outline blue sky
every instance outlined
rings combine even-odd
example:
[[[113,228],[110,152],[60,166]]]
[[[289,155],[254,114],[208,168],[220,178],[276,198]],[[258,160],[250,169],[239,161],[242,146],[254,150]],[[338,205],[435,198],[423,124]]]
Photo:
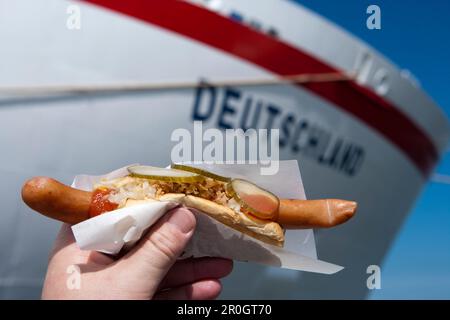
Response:
[[[444,110],[450,116],[450,35],[450,0],[430,0],[426,1],[412,0],[404,1],[381,0],[377,1],[353,0],[332,1],[328,0],[295,0],[339,25],[373,46],[400,67],[410,70],[419,80],[422,86]],[[382,266],[382,288],[373,292],[370,297],[374,299],[410,299],[419,298],[450,299],[450,185],[429,182],[426,186],[388,254]],[[366,28],[366,8],[373,3],[381,7],[382,29],[373,31]],[[450,175],[450,152],[446,152],[436,172]]]

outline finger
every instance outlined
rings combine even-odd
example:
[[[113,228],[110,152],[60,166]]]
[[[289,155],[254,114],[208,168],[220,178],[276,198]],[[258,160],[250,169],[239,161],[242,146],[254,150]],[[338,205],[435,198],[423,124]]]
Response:
[[[61,248],[66,247],[75,243],[75,239],[73,235],[73,233],[71,229],[71,225],[64,223],[63,222],[60,229],[55,242],[54,249],[55,251],[60,249]]]
[[[221,284],[219,280],[203,280],[191,284],[159,292],[153,298],[157,300],[188,300],[186,299],[195,300],[209,300],[214,299],[218,297],[220,293],[222,288]]]
[[[82,263],[78,259],[74,259],[74,257],[78,257],[81,251],[76,245],[74,236],[72,232],[70,224],[62,224],[55,241],[51,254],[51,258],[60,257],[59,261],[60,260],[66,260],[70,264]]]
[[[219,258],[211,258],[207,258],[187,259],[176,262],[168,272],[160,286],[160,289],[172,288],[199,281],[200,280],[211,278],[218,279],[227,276],[232,271],[233,265],[233,261],[231,260]]]
[[[143,281],[149,279],[147,283],[150,290],[155,290],[163,279],[170,268],[183,251],[193,233],[196,224],[195,217],[190,211],[184,208],[177,208],[168,213],[156,223],[140,241],[136,247],[117,262],[115,268],[125,271],[129,274],[133,274],[134,278]]]
[[[51,258],[56,258],[60,261],[64,261],[67,265],[78,264],[85,264],[89,265],[93,264],[98,265],[107,265],[113,262],[113,258],[106,255],[98,252],[92,251],[81,250],[76,243],[73,233],[71,229],[71,225],[63,223],[55,241],[54,247],[52,251]]]

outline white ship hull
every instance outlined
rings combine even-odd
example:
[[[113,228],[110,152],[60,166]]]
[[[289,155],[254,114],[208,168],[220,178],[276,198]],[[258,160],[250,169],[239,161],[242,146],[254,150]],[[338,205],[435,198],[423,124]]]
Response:
[[[81,173],[100,174],[129,163],[137,162],[163,166],[170,162],[171,134],[175,128],[192,128],[193,120],[202,120],[205,128],[280,128],[280,159],[298,159],[308,198],[332,197],[358,200],[360,209],[354,220],[343,226],[315,234],[319,258],[347,267],[341,272],[330,277],[238,263],[232,275],[224,281],[223,298],[363,298],[366,293],[367,266],[380,263],[448,140],[449,127],[441,111],[411,80],[372,49],[304,8],[287,1],[224,1],[214,12],[203,6],[203,1],[148,1],[139,20],[127,8],[126,1],[111,10],[81,1],[45,0],[1,0],[0,5],[0,42],[0,87],[99,85],[133,83],[212,83],[245,79],[273,79],[279,76],[302,73],[303,69],[312,73],[337,71],[356,74],[356,80],[338,85],[272,85],[171,89],[97,94],[29,97],[7,94],[0,95],[0,165],[2,200],[0,231],[0,297],[38,297],[45,271],[48,253],[59,224],[33,213],[20,200],[20,187],[24,180],[33,175],[48,175],[69,183],[74,175]],[[66,25],[67,7],[76,4],[81,10],[81,30],[69,30]],[[171,6],[166,22],[157,12]],[[364,102],[359,109],[354,106],[356,100]],[[224,29],[212,28],[211,23]]]

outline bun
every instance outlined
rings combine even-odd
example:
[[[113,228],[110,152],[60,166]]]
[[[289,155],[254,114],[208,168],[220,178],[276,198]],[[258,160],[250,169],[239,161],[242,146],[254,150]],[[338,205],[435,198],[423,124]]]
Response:
[[[263,220],[255,217],[251,217],[241,212],[236,211],[230,208],[206,199],[194,196],[177,193],[170,193],[162,195],[159,199],[159,201],[170,201],[179,203],[191,208],[196,209],[203,212],[209,216],[225,225],[266,243],[280,247],[282,247],[284,243],[284,232],[280,225],[276,222]],[[156,200],[131,200],[127,200],[125,207],[131,206],[139,203]]]

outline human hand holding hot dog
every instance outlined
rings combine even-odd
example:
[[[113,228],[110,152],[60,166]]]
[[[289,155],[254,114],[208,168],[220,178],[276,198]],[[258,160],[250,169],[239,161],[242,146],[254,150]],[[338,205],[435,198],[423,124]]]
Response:
[[[116,259],[97,252],[83,251],[78,248],[74,240],[69,224],[63,224],[58,236],[50,259],[42,295],[43,299],[211,299],[217,297],[221,289],[220,279],[230,273],[232,268],[232,261],[225,259],[211,258],[188,259],[180,261],[176,261],[194,232],[195,224],[195,217],[189,210],[182,208],[177,208],[168,213],[155,224],[131,251],[121,258]]]
[[[277,246],[284,246],[284,228],[328,228],[343,223],[352,217],[356,210],[356,202],[335,199],[313,200],[298,200],[282,199],[248,181],[223,177],[201,170],[185,166],[169,169],[140,166],[129,168],[129,175],[116,179],[99,181],[90,192],[74,189],[48,177],[34,177],[24,184],[21,197],[29,207],[49,217],[65,222],[59,236],[50,262],[43,293],[43,298],[145,298],[189,298],[200,299],[216,297],[220,291],[219,279],[231,271],[231,260],[210,258],[192,259],[175,262],[192,235],[196,219],[188,209],[177,209],[166,214],[140,241],[136,247],[117,260],[97,252],[80,251],[76,245],[69,226],[108,212],[150,201],[173,201],[189,208],[193,208],[228,226],[259,240]],[[81,274],[81,289],[69,290],[66,285],[68,276],[67,271],[70,265],[79,265]]]

